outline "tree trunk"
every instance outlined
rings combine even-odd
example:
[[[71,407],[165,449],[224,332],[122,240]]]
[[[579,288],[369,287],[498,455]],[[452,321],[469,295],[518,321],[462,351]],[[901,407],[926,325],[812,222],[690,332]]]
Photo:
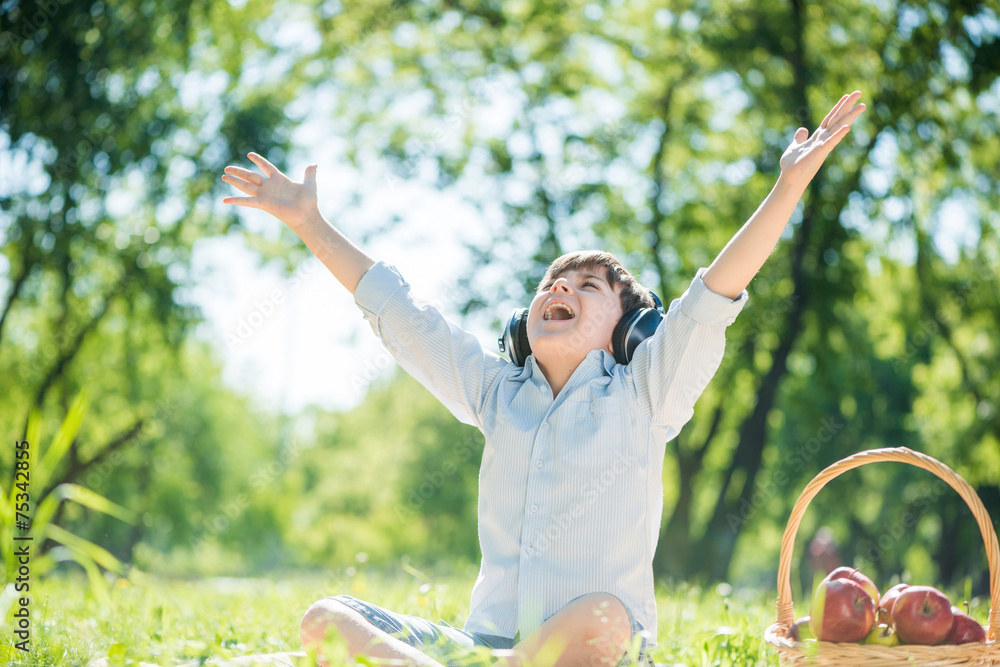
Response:
[[[802,267],[805,254],[810,245],[817,212],[811,197],[807,204],[794,246],[791,271],[793,283],[792,305],[779,343],[772,356],[772,365],[761,382],[753,410],[740,427],[738,443],[731,464],[724,477],[713,514],[693,551],[688,570],[705,575],[711,580],[723,579],[727,575],[738,535],[742,526],[741,513],[745,516],[752,496],[754,484],[761,465],[767,431],[767,417],[774,405],[779,387],[787,371],[786,360],[801,332],[801,323],[808,299],[808,289],[805,284]],[[811,78],[807,69],[804,35],[805,10],[802,0],[791,0],[793,47],[786,55],[794,75],[792,95],[798,118],[805,124],[815,127],[806,94]],[[739,472],[742,480],[737,499],[729,502],[730,487]],[[812,191],[819,192],[822,174],[818,174],[811,186]]]
[[[31,403],[31,407],[42,407],[47,393],[54,383],[62,376],[69,364],[79,351],[86,337],[96,326],[106,313],[115,297],[127,287],[129,280],[128,274],[123,273],[117,284],[113,287],[106,297],[98,313],[84,326],[80,330],[67,349],[61,352],[59,357],[39,386]],[[22,432],[26,435],[27,431],[27,418]]]
[[[653,563],[654,574],[680,579],[688,575],[688,566],[691,556],[691,514],[694,497],[694,480],[702,468],[704,456],[717,431],[722,418],[722,402],[716,408],[712,423],[704,441],[695,451],[689,451],[683,446],[686,439],[684,430],[671,442],[678,465],[678,498],[669,520],[661,531]]]

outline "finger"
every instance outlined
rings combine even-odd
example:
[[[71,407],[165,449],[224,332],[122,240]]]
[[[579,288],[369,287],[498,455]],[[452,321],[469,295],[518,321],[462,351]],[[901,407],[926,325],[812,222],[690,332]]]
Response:
[[[822,142],[822,149],[825,155],[832,151],[849,132],[850,130],[850,125],[844,125]]]
[[[252,196],[256,196],[259,190],[259,186],[245,181],[228,174],[225,174],[220,178],[225,182],[230,184],[247,194]]]
[[[844,95],[834,106],[828,113],[821,123],[820,126],[821,129],[826,129],[829,123],[843,103],[844,103],[849,95]]]
[[[259,198],[253,197],[227,197],[222,200],[222,204],[230,204],[234,205],[254,208],[258,209],[262,208]]]
[[[316,178],[316,174],[318,166],[314,164],[307,167],[305,171],[304,179],[303,183],[311,185],[315,184]]]
[[[267,177],[271,177],[281,172],[275,167],[265,158],[257,153],[252,152],[248,154],[248,158],[256,164]]]
[[[801,143],[807,140],[809,136],[809,132],[807,128],[803,127],[798,128],[793,137],[793,141],[796,143]]]
[[[836,126],[839,122],[854,106],[856,102],[861,98],[861,91],[855,91],[844,97],[838,105],[831,117],[830,121],[828,123],[828,127]]]
[[[263,184],[264,180],[264,177],[256,172],[237,166],[227,166],[224,170],[225,173],[233,175],[243,179],[244,180],[259,186]]]
[[[836,131],[838,130],[844,125],[850,126],[866,109],[866,105],[862,104],[858,104],[843,118],[831,127],[831,130]]]

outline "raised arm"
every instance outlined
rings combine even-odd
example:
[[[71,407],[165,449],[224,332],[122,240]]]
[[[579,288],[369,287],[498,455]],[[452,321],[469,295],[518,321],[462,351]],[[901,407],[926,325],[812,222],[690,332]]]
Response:
[[[292,228],[338,280],[349,290],[375,333],[403,369],[421,383],[461,421],[482,428],[481,412],[487,387],[511,364],[494,353],[487,352],[473,335],[446,319],[438,309],[413,297],[409,285],[393,267],[375,261],[355,246],[320,215],[317,205],[315,164],[306,168],[303,183],[291,181],[262,156],[250,152],[249,157],[264,174],[233,166],[226,167],[222,179],[250,196],[224,198],[224,203],[266,210]]]
[[[848,132],[852,123],[866,108],[864,104],[856,104],[862,95],[859,90],[842,97],[826,116],[816,131],[810,136],[807,128],[801,127],[797,130],[790,145],[780,159],[781,172],[776,184],[757,210],[714,260],[702,277],[705,285],[713,292],[734,299],[744,290],[772,252],[796,205],[826,157]]]
[[[329,270],[345,288],[353,294],[361,278],[375,261],[354,245],[338,230],[325,220],[318,210],[316,186],[316,164],[306,168],[303,182],[299,183],[291,180],[262,156],[252,152],[247,155],[260,169],[263,174],[235,166],[226,167],[222,180],[234,186],[249,196],[224,198],[223,203],[256,208],[270,213],[295,231],[313,253]]]

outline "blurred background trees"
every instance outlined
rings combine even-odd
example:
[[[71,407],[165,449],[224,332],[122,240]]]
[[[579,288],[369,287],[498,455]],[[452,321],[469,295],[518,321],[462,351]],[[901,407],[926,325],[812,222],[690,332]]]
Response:
[[[771,584],[783,522],[802,486],[824,466],[861,449],[902,444],[943,459],[974,485],[995,518],[1000,517],[1000,346],[1000,246],[998,13],[989,3],[781,3],[756,6],[722,0],[672,3],[248,2],[4,3],[0,66],[0,223],[6,271],[0,309],[0,410],[8,439],[22,437],[29,407],[38,406],[52,432],[83,385],[94,399],[58,480],[85,485],[143,516],[134,526],[70,505],[56,522],[138,565],[167,572],[265,572],[276,567],[334,567],[395,560],[477,562],[475,506],[481,435],[455,421],[408,377],[386,376],[348,413],[307,410],[292,420],[253,408],[246,397],[221,383],[218,356],[193,334],[201,315],[189,305],[191,248],[201,238],[244,233],[264,258],[294,266],[307,252],[290,233],[269,241],[243,229],[239,215],[219,208],[221,168],[255,149],[283,168],[294,152],[312,160],[293,132],[304,123],[324,123],[344,138],[344,160],[359,170],[380,169],[390,183],[422,182],[464,199],[481,214],[485,229],[457,283],[467,321],[493,321],[523,302],[550,260],[565,250],[596,246],[613,251],[665,300],[677,297],[752,213],[778,177],[778,158],[798,126],[814,128],[840,94],[859,88],[869,109],[812,184],[779,247],[750,288],[751,302],[728,332],[727,356],[680,436],[667,444],[664,517],[654,566],[661,577]],[[904,570],[929,582],[986,584],[981,540],[966,508],[921,470],[869,465],[828,485],[799,529],[801,546],[824,524],[833,528],[842,561],[863,566],[884,580]],[[397,216],[374,227],[361,242],[398,230],[406,221]],[[347,214],[364,193],[356,193],[330,220]]]

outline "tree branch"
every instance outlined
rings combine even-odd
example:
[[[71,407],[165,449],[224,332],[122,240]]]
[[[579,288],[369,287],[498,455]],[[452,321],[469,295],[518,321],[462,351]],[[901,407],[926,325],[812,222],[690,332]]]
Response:
[[[106,445],[93,457],[85,463],[81,464],[78,458],[74,457],[69,467],[59,479],[52,482],[40,497],[43,497],[61,484],[72,482],[79,479],[89,468],[101,462],[135,438],[142,430],[144,423],[144,419],[138,419],[132,426]],[[66,503],[60,502],[51,521],[57,526]],[[76,449],[78,440],[74,440],[72,447]]]
[[[0,318],[0,345],[2,345],[2,338],[3,328],[13,304],[18,297],[23,286],[29,277],[32,269],[34,265],[27,252],[22,255],[22,266],[21,270],[13,283],[12,288]]]
[[[85,338],[96,326],[106,313],[115,297],[123,291],[128,282],[128,275],[123,272],[118,282],[110,291],[104,301],[99,312],[81,329],[67,350],[63,352],[37,390],[31,406],[41,408],[48,391],[56,380],[64,373],[66,368],[79,351]],[[22,432],[27,434],[27,418]]]
[[[133,425],[121,433],[115,438],[104,446],[99,452],[86,462],[82,462],[77,458],[71,461],[71,464],[60,478],[51,484],[51,489],[62,483],[72,482],[78,479],[92,467],[102,462],[109,456],[123,447],[140,434],[146,421],[141,418],[135,421]],[[77,447],[78,441],[74,439],[73,448]]]

